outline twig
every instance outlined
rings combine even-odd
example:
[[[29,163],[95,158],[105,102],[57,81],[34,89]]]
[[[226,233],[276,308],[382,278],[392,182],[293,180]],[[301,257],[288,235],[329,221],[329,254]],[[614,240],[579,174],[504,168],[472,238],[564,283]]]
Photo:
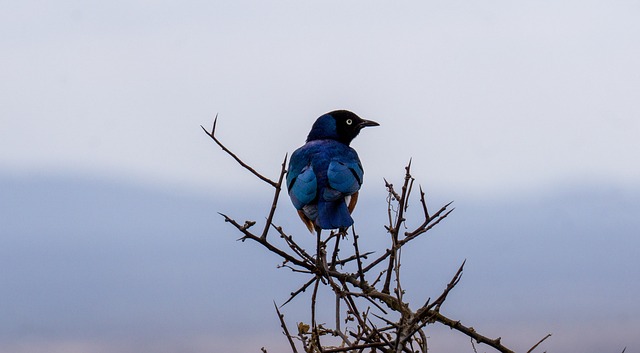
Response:
[[[358,256],[354,254],[346,258],[341,260],[337,260],[335,264],[331,264],[334,265],[339,265],[341,266],[358,259],[367,259],[369,255],[373,254],[374,252],[372,251],[361,254]]]
[[[334,247],[331,260],[330,265],[329,265],[331,269],[335,269],[336,264],[339,251],[339,245],[341,237],[341,235],[337,235],[335,239]]]
[[[431,217],[422,224],[422,225],[412,232],[405,232],[405,239],[403,239],[403,243],[409,241],[419,235],[431,229],[450,214],[455,208],[452,209],[443,215],[441,216],[439,215],[447,209],[447,207],[453,203],[453,200],[445,205],[439,210]],[[430,222],[437,217],[434,223]]]
[[[417,236],[426,232],[432,228],[449,215],[456,208],[454,208],[438,218],[434,223],[429,224],[429,226],[423,229],[419,229],[419,233],[405,233],[406,237],[398,241],[399,246],[403,246],[412,240],[418,237]],[[367,272],[384,260],[392,254],[392,249],[387,249],[383,254],[374,260],[363,269],[365,273]],[[451,202],[441,208],[431,219],[436,217],[449,206],[453,202]]]
[[[336,331],[341,332],[340,307],[341,296],[339,291],[336,291],[335,296],[335,321]]]
[[[433,317],[435,321],[439,322],[474,339],[477,342],[486,344],[503,353],[516,353],[501,344],[501,338],[491,339],[478,333],[471,327],[464,326],[460,321],[451,320],[443,315],[436,311],[430,311],[430,313]]]
[[[362,258],[366,258],[366,256],[364,257],[360,255],[358,244],[358,238],[359,238],[356,232],[355,231],[355,227],[352,227],[352,232],[354,240],[353,244],[355,253],[355,258],[357,263],[358,273],[359,277],[360,275],[360,279],[363,283],[365,281],[364,274],[362,267]]]
[[[312,340],[316,346],[319,351],[321,351],[320,335],[318,329],[316,318],[316,301],[320,278],[316,277],[314,288],[311,299],[311,312],[312,334]]]
[[[424,222],[414,231],[408,234],[411,234],[416,232],[420,229],[424,228],[430,222],[432,218],[429,214],[428,209],[425,198],[425,194],[422,188],[422,186],[419,187],[420,195],[420,201],[422,206],[424,218]],[[407,232],[406,234],[405,232],[405,236],[407,236]]]
[[[248,170],[257,177],[262,180],[266,182],[275,188],[277,185],[277,183],[264,176],[258,172],[250,166],[244,162],[236,155],[223,145],[215,136],[215,132],[217,121],[217,113],[210,133],[201,125],[202,130],[211,138],[213,139],[218,146],[232,157],[243,167]]]
[[[278,226],[272,224],[272,225],[280,235],[282,239],[284,239],[287,244],[296,254],[302,258],[307,260],[310,264],[315,261],[312,256],[308,254],[305,250],[294,241],[292,236],[288,235],[283,231],[282,227]],[[260,238],[260,241],[266,241],[266,239]]]
[[[385,183],[385,186],[388,190],[391,195],[397,200],[400,200],[400,195],[396,192],[395,191],[393,187],[393,184],[389,183],[384,177],[383,179]]]
[[[286,324],[284,320],[284,315],[281,314],[275,302],[274,301],[274,306],[281,324],[281,326],[284,331],[285,336],[286,336],[291,347],[293,353],[297,353],[297,350],[293,341],[292,337],[289,332],[287,328]]]
[[[427,307],[427,311],[434,307],[434,310],[438,311],[445,300],[450,291],[457,285],[461,278],[462,273],[466,262],[466,259],[465,259],[451,280],[447,285],[443,292],[432,304]]]
[[[531,353],[535,348],[548,338],[552,336],[552,335],[553,334],[549,333],[540,340],[527,351],[527,353]],[[623,352],[624,353],[624,349]],[[626,350],[626,347],[625,348]]]
[[[231,223],[235,227],[244,234],[243,239],[250,239],[255,241],[262,245],[270,251],[276,254],[286,260],[296,265],[304,268],[311,271],[314,267],[307,263],[296,258],[282,250],[276,247],[265,239],[261,239],[261,238],[253,234],[246,229],[240,225],[233,219],[224,214],[218,213],[225,218],[225,222]]]
[[[465,259],[443,292],[433,303],[429,304],[429,300],[418,310],[408,326],[413,328],[406,336],[408,339],[418,332],[432,320],[434,316],[434,312],[438,312],[442,304],[445,301],[448,294],[457,284],[460,280],[466,260]]]
[[[283,307],[292,300],[299,294],[303,292],[312,284],[313,284],[316,279],[315,277],[314,277],[304,284],[302,287],[295,291],[290,293],[290,298],[281,305],[280,307]]]
[[[355,345],[348,347],[343,347],[323,350],[324,353],[346,352],[349,351],[361,349],[370,348],[382,347],[386,345],[386,343],[382,342],[379,342],[375,343],[369,343],[357,345]]]
[[[283,178],[286,173],[286,163],[288,155],[285,155],[284,159],[281,166],[281,170],[278,181],[276,185],[274,185],[275,191],[271,207],[260,239],[266,240],[267,235],[269,228],[272,223],[273,218],[276,210],[279,196],[281,189]]]
[[[423,353],[427,353],[428,351],[428,346],[426,334],[421,330],[418,331],[420,338],[422,342],[421,346],[421,350]]]
[[[396,286],[394,290],[396,293],[396,297],[401,303],[403,299],[403,291],[400,278],[401,259],[402,253],[402,249],[400,248],[397,253],[396,263],[394,267]]]
[[[382,291],[382,293],[390,293],[390,285],[393,267],[396,263],[397,252],[399,248],[398,243],[398,238],[399,230],[404,221],[404,215],[410,190],[411,189],[409,185],[412,178],[410,173],[411,163],[411,159],[405,169],[406,171],[405,176],[405,180],[402,187],[402,192],[399,200],[398,201],[398,212],[395,218],[395,223],[390,225],[389,231],[392,239],[392,245],[385,279]]]

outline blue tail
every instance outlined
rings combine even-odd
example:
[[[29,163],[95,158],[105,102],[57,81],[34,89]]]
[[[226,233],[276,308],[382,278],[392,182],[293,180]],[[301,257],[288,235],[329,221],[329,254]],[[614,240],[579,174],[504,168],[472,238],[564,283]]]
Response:
[[[321,229],[331,229],[346,228],[352,225],[354,222],[351,217],[344,199],[333,201],[318,201],[318,215],[315,222]]]

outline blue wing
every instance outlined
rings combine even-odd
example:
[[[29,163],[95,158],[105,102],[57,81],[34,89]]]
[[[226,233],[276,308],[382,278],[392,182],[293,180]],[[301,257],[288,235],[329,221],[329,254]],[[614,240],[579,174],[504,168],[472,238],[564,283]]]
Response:
[[[362,183],[363,177],[363,172],[361,164],[358,159],[348,162],[335,159],[330,162],[327,174],[330,187],[343,194],[350,195],[358,191]]]
[[[287,181],[288,191],[293,204],[296,209],[300,210],[306,205],[312,202],[316,198],[317,190],[317,178],[312,166],[299,156],[294,153],[290,161],[289,170],[287,176]]]

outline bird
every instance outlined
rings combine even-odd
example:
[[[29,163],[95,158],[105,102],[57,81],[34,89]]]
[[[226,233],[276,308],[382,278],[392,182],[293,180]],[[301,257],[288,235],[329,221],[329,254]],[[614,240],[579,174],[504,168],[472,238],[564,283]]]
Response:
[[[364,170],[357,153],[350,145],[351,141],[366,127],[380,126],[377,122],[363,119],[351,111],[345,110],[335,110],[320,116],[314,123],[307,137],[305,144],[293,152],[289,161],[286,182],[289,196],[300,217],[311,233],[319,232],[323,229],[348,229],[354,222],[351,216],[357,202],[359,190],[363,181]]]

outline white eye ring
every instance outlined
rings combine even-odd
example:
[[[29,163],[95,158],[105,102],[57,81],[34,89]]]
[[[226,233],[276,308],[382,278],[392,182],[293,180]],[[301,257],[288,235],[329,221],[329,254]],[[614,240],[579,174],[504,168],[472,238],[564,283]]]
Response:
[[[347,125],[351,125],[353,121],[351,120],[353,119],[347,119],[346,122]]]

